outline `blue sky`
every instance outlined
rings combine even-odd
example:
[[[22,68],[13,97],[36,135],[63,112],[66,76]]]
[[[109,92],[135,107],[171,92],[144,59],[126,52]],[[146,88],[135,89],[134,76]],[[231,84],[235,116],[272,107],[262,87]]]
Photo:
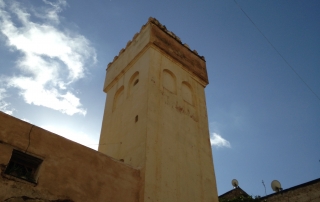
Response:
[[[126,0],[108,1],[60,0],[54,1],[44,0],[32,1],[0,0],[0,110],[93,148],[97,147],[106,95],[102,91],[106,67],[147,20],[151,16],[156,18],[179,37],[193,49],[206,58],[210,85],[206,89],[206,94],[213,154],[219,195],[232,189],[231,180],[235,178],[243,189],[252,195],[265,195],[262,179],[265,183],[267,194],[273,193],[270,186],[272,180],[276,179],[281,182],[283,188],[288,188],[320,177],[320,18],[320,1],[316,0],[278,0],[269,1],[237,0],[238,5],[232,0],[176,1],[132,1]],[[279,55],[238,7],[241,7],[282,56]],[[289,63],[296,73],[288,65],[283,58]]]

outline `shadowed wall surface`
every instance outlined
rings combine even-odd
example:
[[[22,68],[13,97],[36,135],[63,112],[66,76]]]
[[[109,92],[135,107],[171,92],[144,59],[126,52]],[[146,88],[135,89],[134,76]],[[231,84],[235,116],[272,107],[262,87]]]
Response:
[[[46,201],[53,201],[57,200],[64,201],[108,201],[137,202],[139,199],[139,191],[140,171],[110,157],[57,135],[8,115],[0,112],[0,163],[1,167],[0,186],[0,201],[20,201],[24,199],[22,197]],[[5,174],[5,170],[9,162],[14,149],[33,156],[43,160],[36,174],[36,182],[34,183]]]

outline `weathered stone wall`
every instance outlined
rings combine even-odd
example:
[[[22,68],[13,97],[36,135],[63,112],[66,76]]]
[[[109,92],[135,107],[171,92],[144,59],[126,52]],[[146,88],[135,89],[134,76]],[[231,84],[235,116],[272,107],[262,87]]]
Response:
[[[131,202],[135,202],[139,201],[140,178],[140,171],[101,153],[76,143],[38,127],[0,112],[0,201],[12,202],[29,201],[35,201],[52,202],[57,201],[64,202],[76,201],[83,202],[81,201]],[[10,160],[13,149],[21,151],[38,158],[43,159],[42,163],[37,174],[37,180],[35,184],[6,174],[4,172]]]
[[[320,200],[320,179],[319,179],[300,185],[296,186],[278,193],[273,194],[268,196],[261,199],[261,201],[274,202],[319,202]]]

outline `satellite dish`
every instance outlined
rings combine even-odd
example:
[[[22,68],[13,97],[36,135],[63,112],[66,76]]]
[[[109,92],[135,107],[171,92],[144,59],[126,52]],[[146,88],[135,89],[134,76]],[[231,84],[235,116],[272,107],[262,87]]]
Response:
[[[235,179],[233,179],[232,182],[232,186],[235,188],[237,188],[239,184],[237,180]]]
[[[278,192],[282,190],[280,182],[277,180],[273,180],[271,184],[271,187],[273,191]]]

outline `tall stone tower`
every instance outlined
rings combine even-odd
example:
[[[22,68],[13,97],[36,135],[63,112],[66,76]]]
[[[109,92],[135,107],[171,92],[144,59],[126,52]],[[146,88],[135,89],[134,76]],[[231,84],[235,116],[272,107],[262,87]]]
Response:
[[[208,83],[205,59],[198,55],[196,51],[191,51],[187,44],[182,44],[179,38],[154,18],[150,19],[119,54],[108,66],[104,87],[107,96],[101,133],[99,151],[122,161],[135,167],[141,169],[141,189],[139,197],[141,202],[218,202],[217,192],[208,127],[208,123],[204,88]]]

